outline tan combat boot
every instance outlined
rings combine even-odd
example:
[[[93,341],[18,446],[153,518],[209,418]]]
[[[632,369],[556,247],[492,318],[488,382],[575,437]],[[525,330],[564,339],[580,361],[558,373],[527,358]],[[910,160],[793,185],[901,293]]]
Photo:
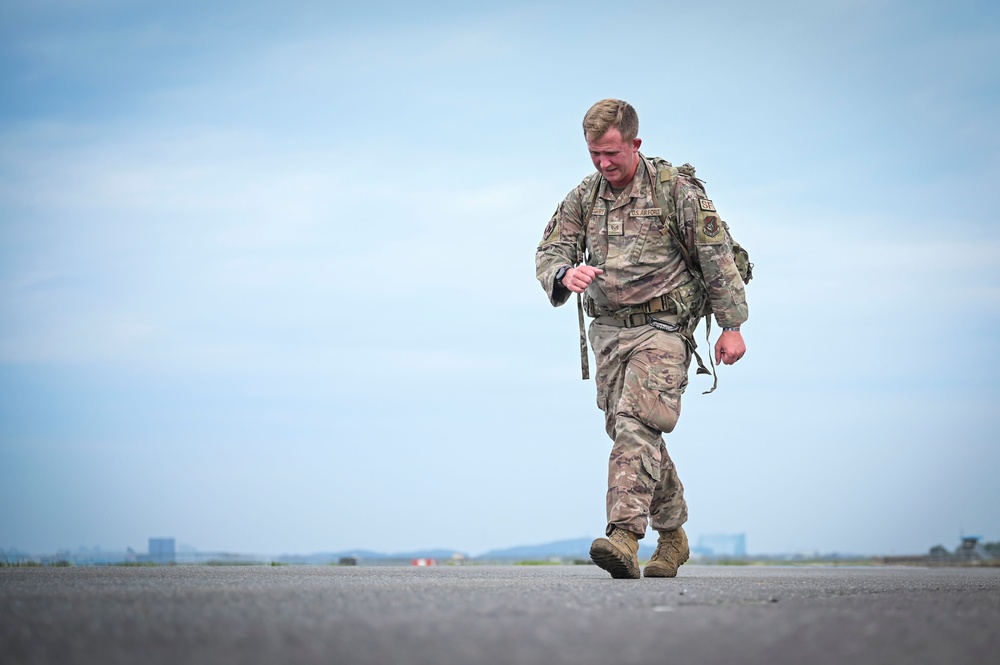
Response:
[[[590,556],[597,565],[610,573],[614,579],[640,579],[640,570],[637,557],[638,541],[637,535],[615,527],[608,538],[599,538],[594,541],[590,550]]]
[[[653,556],[645,567],[643,574],[647,577],[675,577],[680,566],[689,559],[690,553],[687,537],[682,527],[672,531],[665,531],[659,532],[658,544]]]

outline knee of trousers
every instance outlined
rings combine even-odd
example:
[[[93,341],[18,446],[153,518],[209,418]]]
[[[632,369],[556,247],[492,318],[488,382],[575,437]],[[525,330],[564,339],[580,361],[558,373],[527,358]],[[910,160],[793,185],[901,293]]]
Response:
[[[609,461],[609,488],[618,488],[650,495],[656,484],[661,480],[663,448],[659,431],[630,416],[621,415],[616,419],[615,430],[615,441]]]

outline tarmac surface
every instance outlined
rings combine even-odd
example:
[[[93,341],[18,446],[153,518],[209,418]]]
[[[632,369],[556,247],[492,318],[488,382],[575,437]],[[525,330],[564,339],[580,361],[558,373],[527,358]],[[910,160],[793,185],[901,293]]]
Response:
[[[864,665],[870,663],[994,664],[1000,651],[1000,568],[784,567],[684,566],[676,579],[613,580],[595,566],[354,567],[238,566],[0,568],[0,662],[6,664],[207,664],[234,663],[370,665],[531,664],[736,663]]]

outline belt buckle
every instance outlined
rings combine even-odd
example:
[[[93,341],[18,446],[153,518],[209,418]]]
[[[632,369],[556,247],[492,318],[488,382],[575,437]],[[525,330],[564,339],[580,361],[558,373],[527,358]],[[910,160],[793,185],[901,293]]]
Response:
[[[628,328],[638,327],[647,323],[649,318],[645,313],[640,312],[631,314],[625,318],[625,327]]]
[[[652,300],[647,304],[647,308],[649,313],[655,313],[665,311],[667,308],[665,300],[662,296]]]

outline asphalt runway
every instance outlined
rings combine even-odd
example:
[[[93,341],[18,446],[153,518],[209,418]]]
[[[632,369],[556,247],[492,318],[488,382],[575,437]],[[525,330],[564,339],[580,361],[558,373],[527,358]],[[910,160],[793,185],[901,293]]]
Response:
[[[996,663],[1000,649],[1000,568],[778,567],[715,567],[687,565],[676,579],[613,580],[595,566],[339,567],[208,567],[0,568],[0,661],[4,664],[208,664],[233,663],[371,665],[529,664],[738,663],[858,665]]]

